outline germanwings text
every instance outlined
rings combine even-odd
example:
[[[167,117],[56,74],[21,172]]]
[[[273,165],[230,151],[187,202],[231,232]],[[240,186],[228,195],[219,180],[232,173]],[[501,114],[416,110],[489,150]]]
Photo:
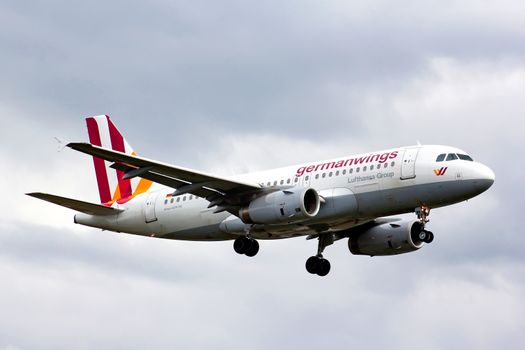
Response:
[[[305,174],[321,170],[325,170],[350,166],[354,165],[365,164],[373,162],[383,163],[398,156],[398,151],[389,152],[380,154],[373,154],[365,156],[329,162],[315,164],[298,168],[296,172],[296,176],[301,176]]]

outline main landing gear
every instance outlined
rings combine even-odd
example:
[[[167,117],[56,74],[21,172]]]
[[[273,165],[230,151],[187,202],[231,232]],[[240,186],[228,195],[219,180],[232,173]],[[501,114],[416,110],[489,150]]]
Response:
[[[316,274],[319,276],[325,276],[329,273],[331,266],[328,260],[323,258],[322,252],[324,251],[325,247],[332,244],[334,240],[333,234],[321,234],[318,238],[318,251],[316,256],[312,256],[308,258],[305,265],[308,272],[312,274]]]
[[[316,256],[312,256],[308,258],[305,265],[308,272],[312,274],[316,274],[320,276],[326,276],[329,272],[331,267],[330,262],[326,259],[323,258],[321,254]]]
[[[427,243],[431,243],[434,239],[434,235],[431,231],[425,230],[425,226],[429,221],[428,217],[430,213],[430,208],[426,206],[422,206],[415,209],[415,212],[421,224],[421,230],[419,234],[418,235],[419,240],[422,242]]]
[[[242,236],[235,239],[234,244],[233,246],[235,251],[239,254],[243,254],[249,257],[253,257],[254,256],[258,253],[259,249],[259,243],[254,239],[248,236]]]

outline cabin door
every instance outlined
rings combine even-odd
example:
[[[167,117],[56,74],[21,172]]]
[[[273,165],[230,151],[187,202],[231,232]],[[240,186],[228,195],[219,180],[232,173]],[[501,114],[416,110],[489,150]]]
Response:
[[[413,148],[409,148],[405,150],[403,157],[401,168],[401,180],[411,179],[416,177],[415,169],[415,165],[418,153],[420,148],[418,146]]]

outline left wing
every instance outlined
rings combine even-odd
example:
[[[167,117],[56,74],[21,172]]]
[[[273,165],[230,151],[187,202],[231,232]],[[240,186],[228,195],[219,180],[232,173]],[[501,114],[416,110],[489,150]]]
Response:
[[[78,200],[54,195],[45,193],[37,192],[32,193],[26,193],[26,195],[50,202],[55,204],[75,210],[84,213],[91,215],[114,215],[119,213],[124,210],[120,209]]]
[[[115,162],[112,167],[125,172],[124,178],[127,179],[138,176],[176,189],[175,195],[187,193],[191,193],[209,200],[214,205],[220,205],[226,201],[228,205],[238,205],[243,202],[243,197],[252,195],[253,193],[261,191],[262,187],[257,184],[247,183],[223,178],[186,168],[175,166],[141,157],[131,155],[97,146],[87,143],[69,143],[67,146],[73,149],[108,161]]]

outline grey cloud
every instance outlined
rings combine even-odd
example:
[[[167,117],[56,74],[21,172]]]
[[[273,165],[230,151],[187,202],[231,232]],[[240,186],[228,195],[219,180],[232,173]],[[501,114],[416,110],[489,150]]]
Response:
[[[364,131],[359,111],[368,86],[389,84],[395,89],[423,70],[429,58],[436,55],[453,56],[467,61],[476,57],[521,56],[519,46],[510,44],[520,40],[522,33],[511,28],[484,26],[484,19],[463,13],[453,16],[445,8],[430,16],[428,5],[391,7],[342,5],[337,3],[296,3],[280,6],[270,3],[245,5],[234,2],[219,4],[204,2],[188,4],[159,2],[144,4],[115,2],[103,5],[38,2],[29,6],[17,3],[7,8],[11,15],[4,24],[7,30],[11,21],[8,55],[3,58],[5,66],[17,62],[18,69],[9,73],[2,93],[22,105],[24,96],[17,91],[32,95],[31,103],[25,103],[28,110],[54,109],[62,120],[104,112],[146,128],[148,118],[163,119],[161,136],[177,135],[175,146],[182,148],[190,135],[197,134],[213,139],[226,132],[252,131],[255,127],[261,132],[277,132],[306,138],[333,135],[320,121],[342,124],[337,137]],[[201,124],[210,125],[210,130],[202,130]],[[156,139],[150,139],[153,144],[160,145]]]
[[[519,323],[521,316],[508,312],[506,305],[515,305],[524,288],[520,278],[511,290],[504,286],[522,273],[519,266],[506,265],[507,272],[485,261],[473,266],[461,263],[453,266],[426,263],[424,251],[395,258],[350,257],[342,245],[330,247],[328,254],[336,264],[333,273],[321,283],[315,278],[303,273],[303,258],[313,246],[302,239],[277,242],[263,242],[261,259],[241,262],[223,243],[197,246],[183,242],[156,244],[130,237],[125,241],[139,243],[134,248],[107,235],[83,237],[74,232],[69,240],[63,232],[36,227],[26,227],[2,243],[10,249],[9,255],[1,254],[3,280],[11,287],[0,290],[3,314],[0,340],[24,348],[72,348],[125,346],[130,348],[178,346],[201,348],[213,345],[219,348],[243,348],[250,339],[255,349],[282,346],[329,346],[336,348],[354,346],[378,348],[395,342],[410,347],[421,347],[429,340],[413,334],[415,329],[431,335],[435,332],[415,323],[422,320],[438,327],[442,318],[439,311],[444,305],[455,304],[455,292],[465,290],[478,300],[456,312],[445,306],[451,312],[449,323],[460,326],[454,316],[469,320],[468,330],[484,329],[487,323],[492,326],[486,336],[491,339],[501,333],[518,340],[522,337],[517,330],[500,328],[495,322],[507,316]],[[470,336],[462,337],[452,328],[439,327],[440,339],[455,338],[454,348],[463,348],[477,343]],[[489,318],[475,319],[479,301],[492,311],[493,322]],[[184,269],[199,277],[180,278],[177,269]],[[190,252],[183,261],[176,258],[182,251]],[[172,271],[174,279],[163,273],[159,274],[163,269]],[[313,321],[316,332],[307,332]],[[23,337],[19,327],[32,336]],[[493,300],[485,299],[485,293],[494,296]],[[383,336],[373,336],[380,329]],[[480,346],[489,349],[492,343]]]
[[[44,226],[19,223],[16,228],[6,230],[0,238],[0,242],[10,249],[3,251],[0,255],[5,259],[35,267],[44,266],[49,269],[58,270],[63,269],[67,270],[77,268],[108,276],[115,275],[127,278],[149,279],[162,284],[175,284],[183,286],[190,281],[197,282],[204,271],[211,265],[220,264],[217,260],[223,254],[231,256],[231,242],[216,243],[214,248],[223,253],[209,255],[207,259],[205,253],[211,243],[187,242],[181,242],[115,233],[95,229],[82,232],[76,231],[76,227],[72,225],[71,230],[61,231]],[[202,258],[195,261],[192,251]],[[191,265],[191,272],[187,267]]]

